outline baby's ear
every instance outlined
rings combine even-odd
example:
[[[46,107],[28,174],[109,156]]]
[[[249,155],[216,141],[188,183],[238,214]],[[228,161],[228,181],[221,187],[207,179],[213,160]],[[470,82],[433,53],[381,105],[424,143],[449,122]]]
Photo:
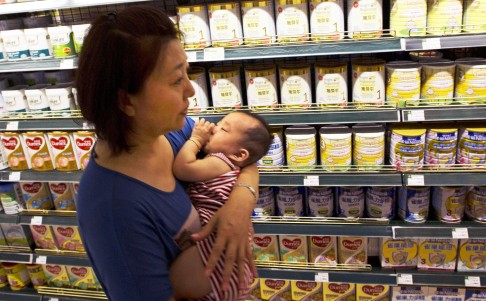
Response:
[[[236,153],[229,156],[230,159],[236,162],[243,162],[248,159],[249,155],[249,151],[247,149],[241,148]]]

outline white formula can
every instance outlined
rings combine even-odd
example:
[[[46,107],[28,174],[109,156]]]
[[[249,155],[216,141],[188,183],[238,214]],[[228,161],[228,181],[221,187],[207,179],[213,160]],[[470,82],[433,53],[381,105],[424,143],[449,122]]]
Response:
[[[391,0],[390,23],[391,34],[400,37],[405,37],[422,36],[426,34],[427,8],[427,0]]]
[[[378,38],[382,36],[383,27],[382,0],[347,0],[348,16],[347,14],[348,26],[348,36],[353,39],[357,39]]]
[[[25,37],[27,42],[30,55],[32,59],[43,59],[52,58],[53,52],[51,44],[48,33],[47,28],[33,28],[29,29],[24,29]]]
[[[311,40],[339,40],[344,38],[344,5],[343,0],[312,0],[309,2],[310,20],[310,24]]]
[[[194,95],[188,98],[189,102],[189,109],[195,111],[202,111],[206,110],[209,106],[208,93],[207,88],[206,73],[204,68],[202,67],[191,66],[188,71],[188,76],[191,83],[195,91]]]
[[[202,48],[211,46],[211,40],[208,17],[206,5],[194,5],[192,6],[181,6],[177,7],[178,23],[179,29],[183,34],[182,39],[186,48]]]
[[[276,22],[277,40],[279,43],[292,42],[300,42],[308,40],[309,29],[307,7],[307,0],[275,0],[275,10]]]
[[[278,98],[277,91],[277,79],[275,66],[271,65],[252,65],[245,67],[245,74],[248,106],[253,109],[267,109],[276,108],[278,103],[277,98]]]
[[[214,109],[229,109],[240,108],[242,104],[240,71],[238,66],[222,66],[220,67],[213,67],[209,68],[209,73],[211,84],[211,92]]]
[[[463,5],[463,0],[427,0],[427,30],[429,34],[444,35],[460,33],[462,29]]]
[[[348,99],[347,72],[347,62],[335,60],[328,60],[326,61],[319,61],[315,63],[315,82],[316,104],[319,106],[347,106]]]
[[[276,40],[276,31],[273,6],[272,1],[262,0],[241,1],[242,9],[242,22],[244,39],[244,43],[248,45],[257,45],[264,44],[262,45],[273,44]]]
[[[421,74],[421,66],[417,63],[409,61],[397,61],[386,64],[386,104],[396,107],[415,106],[420,104]]]
[[[278,167],[284,165],[285,159],[285,145],[283,137],[283,126],[270,126],[270,132],[273,138],[270,145],[269,149],[265,155],[261,159],[257,161],[257,166],[265,168],[271,168]]]
[[[277,210],[278,210],[277,214],[278,216],[293,217],[304,216],[304,187],[275,187],[276,194]]]
[[[352,133],[350,127],[343,125],[324,125],[319,130],[321,163],[324,169],[335,171],[345,171],[349,169],[352,162]]]
[[[366,199],[365,207],[366,215],[371,218],[385,218],[390,219],[394,218],[395,214],[396,190],[394,186],[386,187],[373,186],[366,189]]]
[[[310,106],[312,101],[311,78],[310,65],[306,63],[299,63],[295,64],[289,64],[279,66],[281,101],[282,105],[287,108],[306,108]]]
[[[456,155],[458,135],[458,128],[434,128],[427,130],[425,145],[424,164],[434,168],[451,168],[456,161]]]
[[[385,101],[385,61],[380,59],[369,58],[367,59],[359,59],[352,61],[352,68],[353,72],[352,81],[352,90],[353,102],[357,107],[378,106],[384,105]]]
[[[467,193],[467,187],[432,187],[432,206],[434,214],[438,219],[444,222],[452,223],[461,222],[464,215],[466,195]]]
[[[334,208],[334,195],[332,187],[306,187],[306,199],[307,215],[314,217],[332,217]]]
[[[337,206],[336,210],[339,217],[364,217],[365,197],[365,192],[364,187],[336,187],[336,202]]]
[[[302,125],[300,126],[291,126],[285,129],[286,147],[286,152],[287,164],[290,168],[307,169],[311,169],[316,165],[317,161],[316,138],[316,132],[315,128],[311,126]]]
[[[261,208],[263,217],[264,216],[272,216],[276,215],[275,212],[275,198],[274,191],[273,187],[259,187],[259,196],[256,203],[256,208]]]
[[[240,13],[240,7],[238,2],[231,2],[227,3],[222,3],[208,4],[208,10],[210,30],[213,46],[218,47],[223,47],[238,46],[243,44],[243,34]]]
[[[430,197],[430,187],[412,187],[400,186],[398,192],[398,214],[404,221],[414,223],[422,223],[426,221],[428,217],[429,213]]]

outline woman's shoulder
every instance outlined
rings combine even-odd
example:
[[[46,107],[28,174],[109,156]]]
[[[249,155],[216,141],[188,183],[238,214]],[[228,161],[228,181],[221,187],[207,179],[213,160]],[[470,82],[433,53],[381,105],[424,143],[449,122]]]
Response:
[[[174,152],[174,155],[176,155],[183,145],[190,137],[191,136],[195,121],[191,118],[186,116],[186,120],[185,124],[182,129],[181,129],[177,131],[173,131],[165,135],[166,139],[167,138],[171,145]]]

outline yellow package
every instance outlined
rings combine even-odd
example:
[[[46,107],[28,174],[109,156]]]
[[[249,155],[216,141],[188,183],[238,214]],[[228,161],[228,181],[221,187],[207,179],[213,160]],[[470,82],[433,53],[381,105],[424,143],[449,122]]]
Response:
[[[102,290],[99,282],[95,275],[93,270],[91,267],[77,266],[66,266],[67,272],[73,288],[77,289],[88,290],[98,291]]]
[[[44,270],[45,278],[49,287],[72,288],[70,280],[67,271],[66,267],[62,265],[51,265],[47,264],[42,266],[43,270]]]
[[[29,276],[34,287],[35,288],[37,288],[41,286],[47,286],[47,282],[44,271],[42,265],[38,264],[26,264]]]
[[[8,281],[12,290],[19,290],[24,289],[29,286],[31,282],[26,265],[22,263],[16,263],[4,262],[2,264],[4,269],[7,276]]]
[[[253,238],[252,247],[253,255],[255,260],[266,261],[279,261],[278,241],[276,235],[257,235],[255,234]]]
[[[292,300],[298,301],[302,300],[309,301],[323,301],[322,287],[322,283],[317,282],[305,281],[291,281],[291,286]]]
[[[5,271],[5,270],[1,264],[0,266],[0,288],[8,285],[8,280],[7,275]]]
[[[248,295],[246,298],[247,301],[257,301],[262,300],[261,290],[260,285],[260,278],[255,278],[250,286],[250,287]]]
[[[75,251],[80,252],[85,252],[77,226],[52,226],[57,242],[61,250]]]
[[[338,262],[342,264],[367,264],[368,237],[351,237],[339,236],[338,239]]]
[[[438,270],[455,270],[456,264],[457,251],[458,241],[457,239],[419,239],[419,260],[417,266],[418,269]]]
[[[37,248],[44,249],[57,250],[58,248],[57,243],[55,239],[50,225],[29,225],[35,243]]]
[[[269,279],[260,279],[260,283],[261,293],[262,300],[273,300],[288,301],[292,301],[291,288],[289,280]]]
[[[390,301],[390,289],[388,285],[363,284],[356,284],[356,301]]]
[[[459,256],[457,264],[457,271],[486,271],[486,239],[468,239],[464,240],[461,240],[459,250]]]
[[[337,265],[337,251],[336,236],[308,236],[309,260],[309,262],[318,264],[322,264]]]
[[[356,288],[355,284],[351,283],[338,283],[331,282],[327,283],[323,283],[323,301],[356,301]]]
[[[381,262],[381,266],[384,268],[388,268],[407,267],[414,268],[417,266],[418,254],[418,244],[416,240],[412,239],[403,239],[381,238],[381,250],[380,254]]]
[[[308,263],[308,255],[307,240],[305,236],[293,235],[279,235],[279,244],[281,261],[290,262],[295,262]]]

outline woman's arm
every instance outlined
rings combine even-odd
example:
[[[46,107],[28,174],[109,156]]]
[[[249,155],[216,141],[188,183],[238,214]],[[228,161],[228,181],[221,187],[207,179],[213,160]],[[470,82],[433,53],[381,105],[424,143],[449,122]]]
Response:
[[[214,268],[220,255],[224,253],[226,257],[224,272],[224,277],[222,285],[223,290],[227,290],[229,281],[234,263],[237,263],[240,283],[244,283],[244,272],[245,258],[249,263],[256,275],[256,273],[250,248],[248,232],[252,225],[250,217],[255,206],[258,193],[259,177],[257,165],[253,164],[242,169],[228,200],[224,206],[218,210],[218,211],[210,221],[200,232],[193,234],[193,238],[197,240],[201,240],[208,236],[212,231],[217,231],[217,238],[206,267],[206,275],[209,276]],[[241,187],[237,184],[245,184]],[[254,195],[251,188],[255,191]]]

